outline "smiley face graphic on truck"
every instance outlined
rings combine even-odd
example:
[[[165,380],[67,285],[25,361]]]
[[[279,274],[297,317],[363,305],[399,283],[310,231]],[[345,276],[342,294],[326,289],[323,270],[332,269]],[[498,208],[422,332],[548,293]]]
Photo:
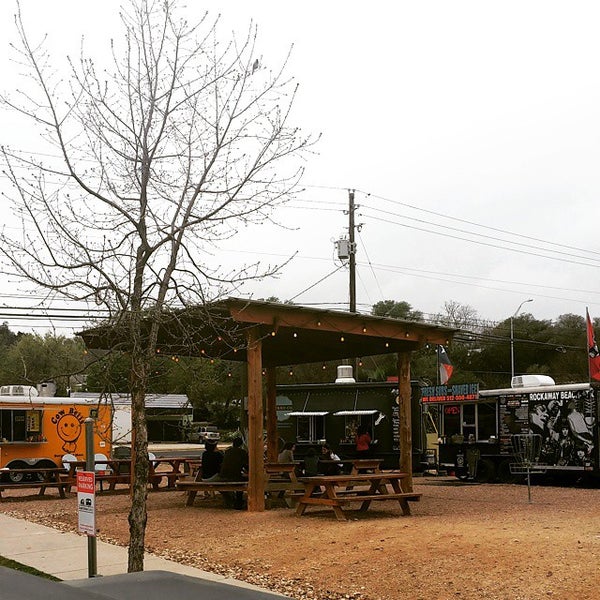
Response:
[[[81,416],[78,411],[60,411],[57,416],[57,418],[52,420],[56,425],[56,429],[59,437],[63,441],[62,450],[67,453],[72,453],[76,451],[77,447],[77,443],[82,431]]]

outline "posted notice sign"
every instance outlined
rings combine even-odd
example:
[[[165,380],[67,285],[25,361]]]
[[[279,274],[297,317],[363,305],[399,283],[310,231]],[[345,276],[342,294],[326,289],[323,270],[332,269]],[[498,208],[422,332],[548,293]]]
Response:
[[[84,533],[90,536],[95,536],[96,531],[95,522],[95,473],[88,471],[77,471],[77,489],[78,511],[78,528],[79,532]]]

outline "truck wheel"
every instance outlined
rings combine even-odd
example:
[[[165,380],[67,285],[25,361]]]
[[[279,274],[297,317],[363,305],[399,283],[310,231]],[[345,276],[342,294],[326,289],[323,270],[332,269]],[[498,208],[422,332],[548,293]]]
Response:
[[[11,483],[20,483],[24,481],[26,474],[22,472],[18,473],[10,472],[8,474],[8,478]],[[16,462],[10,464],[9,468],[16,469],[25,469],[29,466],[23,462]]]
[[[43,472],[35,471],[35,468],[45,469],[52,468],[56,468],[57,465],[53,462],[46,459],[47,460],[42,460],[35,464],[31,475],[32,480],[41,482],[45,480],[47,476]],[[57,476],[52,475],[48,478],[52,479]]]
[[[490,483],[494,481],[496,477],[495,466],[492,460],[488,459],[480,459],[477,464],[476,481],[480,483]]]

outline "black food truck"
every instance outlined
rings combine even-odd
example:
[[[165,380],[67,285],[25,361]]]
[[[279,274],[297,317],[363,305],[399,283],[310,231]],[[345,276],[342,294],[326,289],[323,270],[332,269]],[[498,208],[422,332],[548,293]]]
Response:
[[[530,440],[527,447],[532,455],[527,457],[528,467],[535,473],[549,475],[557,479],[578,479],[585,475],[600,476],[600,463],[598,449],[598,391],[591,383],[581,383],[556,385],[550,377],[529,375],[515,378],[515,387],[503,389],[479,390],[476,384],[461,386],[432,386],[423,388],[421,400],[424,412],[429,412],[439,431],[438,445],[440,466],[454,472],[459,479],[474,479],[480,482],[515,482],[523,471],[520,464],[519,445],[525,437]]]
[[[362,382],[278,385],[276,402],[277,408],[277,425],[280,448],[288,441],[296,444],[295,456],[301,460],[312,446],[318,451],[321,444],[327,443],[342,460],[356,457],[355,438],[357,429],[361,426],[366,427],[371,437],[371,453],[373,457],[383,459],[382,467],[390,469],[398,468],[400,457],[400,445],[398,385],[395,381],[381,382]],[[418,471],[422,466],[426,444],[422,426],[419,381],[411,382],[413,461],[413,470]]]

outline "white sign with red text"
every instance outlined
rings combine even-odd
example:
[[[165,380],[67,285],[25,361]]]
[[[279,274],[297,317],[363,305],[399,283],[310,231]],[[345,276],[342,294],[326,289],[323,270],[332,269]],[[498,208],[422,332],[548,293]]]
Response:
[[[78,528],[79,532],[92,536],[96,536],[95,517],[95,473],[87,471],[77,471],[77,490],[78,512]]]

